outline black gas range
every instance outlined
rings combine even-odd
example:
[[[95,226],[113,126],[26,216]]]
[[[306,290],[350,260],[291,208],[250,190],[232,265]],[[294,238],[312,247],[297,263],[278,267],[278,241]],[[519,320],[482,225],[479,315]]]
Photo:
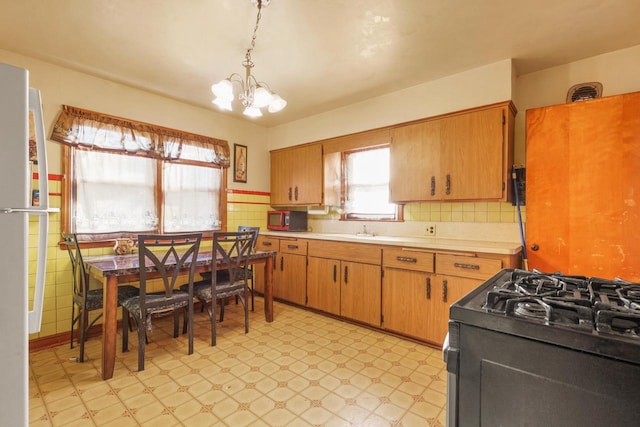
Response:
[[[449,374],[448,393],[448,426],[619,426],[640,425],[640,293],[640,284],[625,281],[516,270],[503,270],[451,307],[448,338],[443,349]]]

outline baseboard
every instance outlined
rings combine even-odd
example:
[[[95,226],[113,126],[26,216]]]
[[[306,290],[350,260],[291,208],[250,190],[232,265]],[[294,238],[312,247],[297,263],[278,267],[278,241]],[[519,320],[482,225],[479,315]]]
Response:
[[[61,345],[65,343],[69,344],[70,331],[65,332],[29,340],[29,352],[33,352]],[[87,338],[99,336],[102,334],[102,324],[94,325],[87,331]],[[74,340],[78,339],[77,328],[74,332]],[[122,322],[118,320],[118,328],[121,328]]]

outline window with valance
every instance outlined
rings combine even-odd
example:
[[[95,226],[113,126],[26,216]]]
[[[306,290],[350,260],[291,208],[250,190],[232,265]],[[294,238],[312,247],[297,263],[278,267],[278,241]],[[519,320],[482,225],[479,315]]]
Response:
[[[204,231],[220,229],[225,219],[225,196],[226,170],[229,166],[229,146],[227,141],[68,106],[64,106],[53,128],[51,139],[66,145],[65,175],[68,179],[63,194],[63,204],[69,213],[63,216],[66,229],[81,234],[88,240],[147,232],[167,232]]]

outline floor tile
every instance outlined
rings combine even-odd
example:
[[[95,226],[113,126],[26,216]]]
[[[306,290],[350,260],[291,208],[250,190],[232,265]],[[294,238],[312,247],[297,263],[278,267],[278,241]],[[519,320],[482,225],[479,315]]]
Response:
[[[217,347],[210,346],[210,324],[207,314],[196,312],[194,354],[188,356],[186,335],[174,339],[172,318],[154,319],[154,331],[146,348],[145,371],[137,372],[137,338],[130,334],[130,352],[117,354],[114,378],[104,382],[100,377],[100,338],[91,336],[86,346],[87,357],[84,363],[77,363],[78,348],[70,349],[68,344],[31,353],[29,377],[30,426],[122,426],[149,425],[153,427],[214,425],[259,426],[445,426],[446,370],[439,350],[417,343],[281,303],[275,302],[275,321],[268,325],[264,320],[262,298],[256,299],[256,311],[251,313],[250,332],[245,335],[241,307],[230,303],[225,310],[225,321],[218,325]]]

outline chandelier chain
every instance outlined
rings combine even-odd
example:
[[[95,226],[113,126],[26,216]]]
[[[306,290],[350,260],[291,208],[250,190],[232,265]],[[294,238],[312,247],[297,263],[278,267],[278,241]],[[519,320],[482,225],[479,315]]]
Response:
[[[245,58],[245,66],[253,67],[254,65],[251,59],[251,53],[255,46],[259,24],[261,18],[262,0],[258,0],[257,4],[258,10],[256,21],[250,46],[247,50]]]

